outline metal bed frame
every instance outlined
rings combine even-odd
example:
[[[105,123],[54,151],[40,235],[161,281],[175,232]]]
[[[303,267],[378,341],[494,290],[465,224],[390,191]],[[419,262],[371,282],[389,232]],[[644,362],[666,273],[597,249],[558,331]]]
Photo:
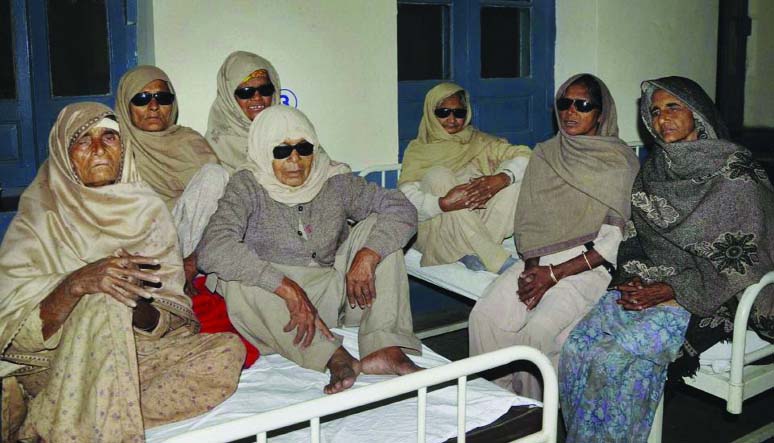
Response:
[[[539,369],[544,381],[544,398],[541,430],[513,441],[520,443],[555,443],[558,417],[558,392],[557,377],[548,358],[534,348],[523,346],[514,346],[424,370],[371,385],[346,391],[225,423],[185,433],[168,439],[166,443],[206,442],[213,443],[224,443],[255,435],[258,443],[266,443],[269,431],[308,421],[310,428],[309,442],[319,443],[321,439],[320,418],[415,391],[417,392],[417,443],[425,443],[427,387],[457,379],[457,401],[458,433],[457,441],[462,443],[466,441],[465,427],[466,419],[466,384],[469,375],[507,364],[518,359],[532,361]]]
[[[767,356],[774,355],[774,343],[745,355],[747,325],[752,306],[763,288],[774,283],[774,270],[764,275],[759,282],[750,286],[744,291],[735,315],[732,348],[731,368],[729,372],[718,374],[700,368],[695,376],[683,378],[686,384],[702,391],[709,393],[726,401],[726,410],[732,414],[741,414],[743,402],[747,399],[774,388],[774,363],[763,365],[749,365]],[[734,441],[733,443],[759,443],[774,437],[774,420],[768,424]],[[663,394],[655,415],[648,443],[660,443],[662,437],[663,415]]]

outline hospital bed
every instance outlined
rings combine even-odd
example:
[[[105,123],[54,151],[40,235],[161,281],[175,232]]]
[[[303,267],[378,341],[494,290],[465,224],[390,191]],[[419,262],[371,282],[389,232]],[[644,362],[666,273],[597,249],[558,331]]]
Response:
[[[541,424],[531,419],[531,425],[517,426],[523,436],[517,440],[506,436],[507,441],[530,442],[556,442],[558,396],[556,376],[548,359],[534,348],[517,346],[451,363],[425,346],[421,357],[412,357],[416,363],[428,369],[401,377],[361,375],[353,388],[327,397],[321,392],[328,375],[301,368],[278,355],[262,356],[250,369],[244,370],[236,394],[202,416],[146,430],[147,443],[228,442],[254,436],[260,442],[305,442],[351,443],[382,442],[443,442],[455,437],[460,442],[466,441],[466,432],[485,426],[515,407],[535,412],[542,411]],[[470,378],[475,373],[523,359],[531,361],[539,368],[545,382],[544,403],[517,396],[482,378]],[[357,330],[353,328],[337,329],[333,331],[343,337],[345,348],[357,358]],[[268,432],[282,428],[288,431],[277,435]],[[457,381],[456,385],[449,385],[448,381]],[[506,441],[501,434],[497,441]]]
[[[718,397],[726,402],[726,409],[730,414],[742,414],[742,405],[745,400],[774,388],[774,363],[764,364],[752,364],[774,354],[774,345],[763,340],[754,332],[746,329],[752,306],[763,288],[774,283],[774,271],[766,273],[759,282],[750,286],[744,291],[735,315],[732,343],[718,343],[700,355],[700,368],[694,377],[684,377],[685,384]],[[735,443],[760,443],[774,437],[774,420],[770,423],[733,442]],[[663,396],[662,394],[648,441],[650,443],[661,443],[663,416]]]

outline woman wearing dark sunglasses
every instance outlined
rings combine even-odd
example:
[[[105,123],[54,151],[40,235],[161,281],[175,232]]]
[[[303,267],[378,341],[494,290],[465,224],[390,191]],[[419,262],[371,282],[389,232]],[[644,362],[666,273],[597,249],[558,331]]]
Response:
[[[525,146],[515,146],[502,139],[482,132],[470,125],[472,114],[467,93],[461,86],[451,83],[443,83],[431,89],[425,98],[423,115],[416,138],[409,144],[404,157],[399,187],[418,210],[420,223],[415,247],[423,253],[421,266],[430,266],[460,261],[471,270],[481,271],[502,272],[516,261],[503,247],[501,242],[512,233],[513,217],[520,184],[531,150]]]
[[[630,214],[630,198],[632,183],[639,168],[638,160],[633,151],[618,137],[617,114],[613,99],[603,82],[590,74],[572,76],[557,91],[555,104],[559,133],[554,137],[537,145],[523,180],[514,222],[514,240],[522,260],[496,279],[473,308],[470,318],[470,352],[475,355],[514,345],[531,345],[546,354],[556,367],[563,342],[573,327],[603,295],[611,279],[610,273]],[[528,371],[519,371],[498,380],[498,384],[530,398],[542,398],[542,390],[538,378]]]
[[[272,64],[267,60],[255,54],[243,51],[237,51],[230,54],[223,63],[217,75],[217,95],[210,109],[206,137],[223,165],[231,174],[246,161],[247,137],[251,122],[264,110],[273,105],[280,103],[280,79]]]
[[[252,124],[249,135],[248,163],[233,175],[205,232],[199,251],[202,269],[219,277],[218,292],[224,295],[232,323],[243,336],[262,350],[269,348],[304,367],[320,371],[331,370],[330,383],[323,389],[330,394],[352,387],[359,373],[401,375],[419,370],[403,351],[420,352],[422,345],[413,333],[407,280],[402,249],[416,231],[416,212],[411,204],[399,191],[382,188],[352,175],[348,165],[331,160],[319,144],[314,128],[301,112],[291,107],[277,106],[263,111]],[[359,325],[360,361],[351,356],[328,328],[343,325]],[[347,220],[354,220],[358,223],[350,229]]]
[[[119,83],[116,106],[124,142],[134,154],[138,171],[143,179],[159,194],[173,214],[185,263],[187,280],[186,291],[190,294],[196,293],[191,281],[196,275],[196,258],[194,251],[210,216],[215,210],[228,180],[228,173],[217,164],[218,160],[207,141],[196,130],[176,124],[178,113],[177,101],[171,81],[165,72],[155,66],[139,66],[124,74]]]

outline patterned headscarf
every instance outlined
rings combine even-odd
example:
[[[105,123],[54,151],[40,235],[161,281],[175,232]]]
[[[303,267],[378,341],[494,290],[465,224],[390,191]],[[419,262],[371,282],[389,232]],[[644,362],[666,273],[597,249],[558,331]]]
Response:
[[[276,91],[272,98],[272,106],[280,104],[280,78],[272,64],[267,60],[255,54],[243,51],[235,51],[229,55],[223,63],[217,75],[217,95],[211,107],[208,122],[208,128],[205,136],[223,166],[231,173],[246,162],[248,138],[251,122],[239,106],[234,96],[234,91],[238,85],[254,77],[259,77],[265,70],[269,80],[275,87]]]
[[[727,132],[711,100],[698,84],[686,78],[668,77],[643,82],[640,112],[644,123],[656,140],[654,150],[635,181],[632,193],[632,223],[628,227],[619,255],[621,280],[637,274],[645,280],[666,282],[673,288],[678,302],[696,317],[711,317],[727,302],[774,268],[774,246],[770,229],[774,224],[774,192],[765,172],[753,159],[748,150],[725,139]],[[652,128],[650,112],[652,94],[660,88],[679,99],[693,112],[694,119],[703,129],[705,139],[665,143]],[[757,299],[750,321],[765,335],[774,336],[774,292],[769,288]]]

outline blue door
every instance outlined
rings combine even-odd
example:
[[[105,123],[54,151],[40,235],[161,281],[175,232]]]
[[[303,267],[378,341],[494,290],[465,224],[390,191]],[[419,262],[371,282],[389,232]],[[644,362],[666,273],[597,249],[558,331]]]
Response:
[[[422,113],[424,95],[433,86],[442,81],[453,81],[466,88],[472,96],[473,124],[483,131],[507,138],[511,143],[532,145],[553,135],[552,111],[555,28],[555,7],[553,1],[539,0],[528,1],[506,0],[451,0],[423,1],[400,0],[398,5],[399,73],[398,100],[400,152],[401,159],[407,143],[415,137]]]
[[[35,1],[11,0],[11,12],[14,29],[14,46],[19,49],[12,55],[17,77],[17,98],[8,109],[2,108],[2,120],[18,115],[18,146],[7,150],[19,153],[11,162],[0,156],[0,184],[5,188],[25,187],[35,175],[38,166],[47,158],[48,134],[60,110],[68,104],[81,101],[97,101],[113,107],[114,96],[120,76],[128,69],[136,64],[136,33],[135,28],[136,0],[45,0]]]
[[[9,1],[0,1],[0,187],[6,188],[27,185],[36,173],[36,161],[34,149],[33,119],[30,80],[29,49],[27,43],[26,0],[11,0]]]

